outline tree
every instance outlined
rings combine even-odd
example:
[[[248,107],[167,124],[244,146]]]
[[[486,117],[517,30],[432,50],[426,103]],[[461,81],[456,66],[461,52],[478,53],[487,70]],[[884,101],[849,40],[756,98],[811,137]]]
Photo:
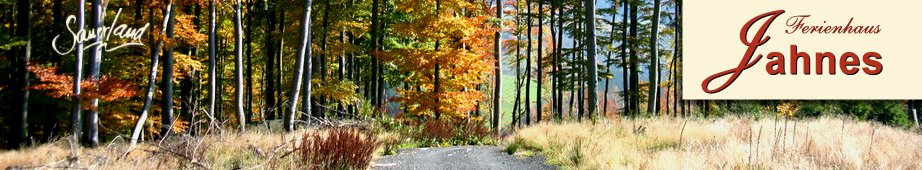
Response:
[[[502,8],[503,10],[502,0],[495,0],[496,18],[499,19],[499,23],[496,25],[499,27],[496,31],[494,37],[494,57],[495,61],[494,70],[494,84],[493,107],[493,116],[492,126],[499,136],[500,130],[500,121],[502,116],[501,109],[501,100],[502,96],[501,89],[501,79],[502,75],[501,68],[501,56],[502,52],[501,41],[501,35],[503,23],[503,13]]]
[[[208,84],[209,88],[208,93],[208,109],[205,114],[211,119],[211,123],[214,123],[213,115],[216,115],[215,108],[215,99],[217,91],[216,88],[217,84],[216,79],[217,75],[216,70],[217,67],[216,62],[216,26],[216,11],[215,6],[217,0],[211,0],[209,6],[210,10],[209,21],[209,61],[209,71],[208,75],[209,77]]]
[[[531,108],[530,93],[531,95],[530,87],[532,79],[531,74],[532,44],[532,5],[531,0],[526,0],[525,7],[526,5],[526,23],[525,21],[526,29],[527,44],[526,53],[526,57],[525,72],[526,76],[525,83],[525,114],[525,121],[526,125],[531,125]]]
[[[14,62],[16,69],[16,81],[13,86],[14,96],[16,102],[12,103],[13,107],[12,119],[12,131],[10,141],[13,148],[18,148],[25,144],[28,133],[29,90],[26,88],[30,86],[30,79],[29,72],[26,68],[30,61],[32,46],[31,3],[27,0],[17,0],[18,10],[17,21],[18,19],[17,30],[18,36],[25,41],[25,45],[21,48],[22,54],[16,57]]]
[[[537,79],[536,87],[537,94],[536,92],[537,97],[536,102],[536,123],[540,123],[542,116],[542,110],[543,106],[542,104],[543,72],[543,47],[544,43],[542,38],[544,37],[543,31],[544,29],[543,15],[544,13],[542,1],[539,0],[537,4],[538,6],[538,11],[537,15],[538,21],[538,27],[537,25],[538,33],[537,40],[538,44],[537,51],[537,75],[536,79]]]
[[[640,102],[639,96],[640,92],[639,84],[638,61],[639,63],[638,54],[639,49],[635,41],[637,41],[638,29],[638,21],[639,16],[637,15],[638,5],[634,2],[627,2],[629,3],[631,19],[630,17],[630,33],[629,42],[630,54],[628,64],[630,76],[630,90],[627,95],[630,95],[629,106],[629,114],[634,114],[639,112]]]
[[[140,133],[143,129],[143,124],[146,122],[151,105],[152,99],[154,95],[155,89],[157,70],[159,59],[158,53],[161,49],[163,45],[163,41],[159,40],[151,50],[150,56],[151,56],[151,67],[150,75],[148,81],[147,93],[145,95],[145,99],[142,111],[136,124],[133,130],[130,143],[132,147],[136,146]],[[165,15],[171,13],[172,7],[172,3],[167,5],[167,7],[164,11]],[[153,13],[151,11],[150,18],[150,23],[154,23],[153,17]],[[170,19],[165,16],[164,20],[166,21]],[[163,25],[164,30],[168,25]],[[164,24],[170,23],[169,21]]]
[[[521,105],[521,97],[522,85],[523,83],[521,79],[521,42],[522,42],[521,15],[518,15],[519,9],[520,0],[516,0],[514,5],[515,11],[514,19],[515,21],[515,27],[514,31],[516,36],[515,44],[515,58],[514,56],[516,81],[515,84],[515,99],[513,109],[513,116],[511,124],[516,125],[520,122],[519,118]]]
[[[246,24],[251,25],[245,27],[245,31],[243,39],[245,40],[246,52],[246,70],[245,77],[246,75],[245,94],[245,106],[244,104],[245,115],[241,121],[242,124],[252,121],[253,117],[253,73],[252,62],[253,58],[252,53],[253,50],[252,45],[252,39],[253,25],[257,25],[253,23],[251,13],[253,13],[253,2],[248,0],[247,7],[247,11]]]
[[[243,34],[242,27],[242,10],[241,8],[242,4],[241,0],[236,0],[235,13],[236,17],[235,24],[235,30],[234,34],[235,38],[235,50],[236,48],[235,64],[236,76],[235,74],[236,82],[236,105],[238,121],[239,124],[238,129],[241,133],[245,131],[246,119],[244,111],[244,89],[243,76],[243,43],[242,39]]]
[[[610,62],[612,62],[612,57],[614,50],[608,50],[607,58],[605,62],[606,68],[605,72],[607,72],[609,76],[606,76],[605,85],[603,95],[603,108],[601,112],[603,114],[608,114],[608,100],[610,85],[611,75],[610,77],[611,66]],[[613,1],[611,4],[612,17],[610,22],[611,28],[609,33],[610,39],[610,46],[614,47],[615,39],[615,23],[617,12],[617,3]]]
[[[174,66],[173,49],[172,45],[167,45],[162,53],[164,64],[162,69],[164,73],[162,75],[161,81],[162,101],[163,103],[161,109],[161,119],[162,125],[160,135],[164,137],[168,136],[172,133],[172,129],[174,121],[173,106],[173,70]],[[166,12],[164,15],[166,19],[165,23],[167,23],[165,29],[166,38],[169,39],[173,38],[175,10],[172,10],[172,5],[168,5]]]
[[[286,131],[294,131],[294,119],[297,112],[298,98],[302,84],[304,84],[305,98],[304,96],[305,103],[310,103],[310,82],[305,80],[311,80],[311,73],[310,68],[307,68],[307,73],[304,73],[305,65],[310,67],[312,63],[311,58],[311,49],[310,44],[311,40],[310,29],[311,22],[310,18],[311,12],[311,0],[304,0],[304,7],[305,13],[301,24],[302,32],[301,43],[298,50],[298,57],[296,61],[296,67],[292,88],[290,92],[289,101],[292,106],[288,111],[284,124]],[[310,114],[310,107],[306,107],[306,113]]]
[[[557,29],[556,36],[557,36],[555,45],[554,50],[554,79],[555,79],[553,88],[555,92],[556,96],[555,101],[557,120],[563,120],[563,88],[561,87],[563,84],[563,77],[562,70],[563,56],[562,52],[563,32],[564,32],[563,27],[564,24],[562,16],[563,7],[562,3],[558,0],[553,0],[557,15],[556,19]]]
[[[80,96],[82,87],[81,87],[83,67],[83,50],[75,50],[76,56],[74,79],[73,90],[74,94],[73,99],[73,103],[71,115],[71,126],[73,138],[73,143],[80,143],[80,139],[82,135],[82,109]],[[85,0],[78,0],[77,28],[79,32],[84,30],[85,16],[84,18],[85,8]],[[75,48],[78,49],[84,49],[83,41],[78,41]]]
[[[99,109],[99,99],[94,97],[91,101],[92,108],[88,113],[86,117],[87,121],[86,122],[86,144],[91,147],[96,147],[99,143],[98,135]],[[100,77],[100,70],[102,59],[102,54],[104,50],[104,46],[96,45],[90,52],[91,57],[90,71],[90,80],[93,81],[97,84]],[[100,29],[105,26],[103,24],[105,12],[105,8],[103,5],[102,0],[96,0],[92,2],[93,14],[92,21],[95,29]],[[95,38],[96,43],[99,43],[103,41],[100,37]]]
[[[491,40],[495,34],[494,26],[485,22],[488,17],[484,17],[484,7],[464,0],[438,0],[434,2],[405,0],[397,2],[398,8],[414,16],[404,22],[394,23],[392,29],[394,38],[405,39],[412,39],[405,43],[398,44],[392,49],[382,52],[382,59],[396,66],[394,72],[411,74],[400,78],[421,88],[396,89],[399,96],[392,99],[403,104],[410,115],[425,118],[435,118],[462,119],[467,117],[466,113],[475,110],[477,102],[483,99],[482,93],[475,87],[484,81],[485,75],[493,69],[490,61],[494,56],[490,53],[493,45]]]
[[[275,56],[275,44],[274,46],[275,38],[275,25],[276,13],[271,10],[276,10],[275,2],[266,1],[268,9],[264,12],[267,14],[266,30],[267,34],[264,40],[264,46],[266,54],[266,60],[265,68],[266,72],[264,77],[265,79],[266,92],[264,92],[267,109],[266,110],[266,119],[275,119],[279,109],[276,103],[275,74]]]
[[[650,44],[651,62],[649,68],[649,76],[650,82],[649,86],[648,103],[648,110],[650,113],[657,114],[659,109],[658,101],[659,95],[659,81],[660,77],[659,72],[660,72],[659,65],[659,57],[657,35],[658,33],[660,5],[660,0],[654,0],[653,9],[652,22],[651,20],[652,26]]]
[[[629,106],[629,104],[632,100],[630,93],[630,89],[632,89],[629,83],[630,79],[628,76],[629,71],[628,68],[627,56],[628,45],[629,47],[627,35],[628,31],[628,11],[630,8],[629,3],[628,5],[629,0],[622,0],[622,13],[621,34],[620,57],[620,62],[621,62],[619,66],[622,70],[622,87],[625,89],[622,89],[623,112],[626,113],[631,113],[631,109]]]
[[[675,21],[674,54],[673,60],[674,66],[674,81],[675,95],[674,100],[675,98],[674,110],[678,110],[680,108],[676,106],[682,104],[681,111],[683,118],[688,110],[684,107],[686,102],[682,100],[681,96],[682,90],[681,72],[679,71],[681,67],[682,59],[681,53],[682,53],[681,47],[682,43],[682,29],[681,25],[682,21],[682,0],[677,0],[675,6],[674,10],[675,14]]]
[[[587,108],[589,112],[587,113],[591,118],[596,115],[598,102],[597,101],[596,89],[598,73],[597,70],[597,64],[595,56],[596,54],[596,48],[595,25],[595,4],[594,0],[585,0],[586,6],[587,7],[586,12],[586,29],[587,35],[586,39],[587,47],[588,68],[589,78],[588,85],[588,89],[589,103]]]

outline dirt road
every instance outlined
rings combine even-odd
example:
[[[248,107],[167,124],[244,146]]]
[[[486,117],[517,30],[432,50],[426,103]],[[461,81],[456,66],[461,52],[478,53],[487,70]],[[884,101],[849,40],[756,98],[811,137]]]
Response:
[[[524,158],[507,154],[501,151],[499,147],[495,146],[457,146],[453,147],[433,148],[416,148],[400,150],[394,155],[390,155],[382,157],[374,161],[371,168],[384,170],[395,169],[441,169],[488,170],[525,169],[531,170],[550,169],[557,169],[554,166],[546,165],[544,157],[526,157]]]

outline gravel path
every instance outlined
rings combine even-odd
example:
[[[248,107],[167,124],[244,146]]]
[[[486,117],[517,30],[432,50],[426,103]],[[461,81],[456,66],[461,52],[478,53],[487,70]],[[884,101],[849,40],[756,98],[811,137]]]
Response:
[[[394,155],[383,156],[372,163],[372,168],[385,170],[392,169],[450,169],[473,170],[491,170],[524,169],[534,170],[545,169],[557,169],[556,167],[544,164],[545,159],[539,156],[523,158],[507,154],[501,151],[499,147],[493,146],[457,146],[453,147],[431,148],[415,148],[400,150]]]

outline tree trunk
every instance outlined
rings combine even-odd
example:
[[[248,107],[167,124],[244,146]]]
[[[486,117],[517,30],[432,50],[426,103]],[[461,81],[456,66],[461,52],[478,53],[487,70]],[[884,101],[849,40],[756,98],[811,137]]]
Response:
[[[384,109],[384,102],[386,99],[385,93],[385,89],[386,85],[384,79],[384,67],[383,63],[379,63],[379,65],[376,70],[378,76],[376,78],[376,96],[378,96],[376,99],[376,103],[379,113],[386,113]],[[384,46],[384,41],[386,32],[382,31],[386,29],[386,23],[381,22],[378,29],[380,34],[377,38],[376,45],[377,50],[383,50]],[[386,8],[387,6],[385,5],[381,12],[381,15],[385,14]],[[387,5],[387,0],[382,1],[382,3]]]
[[[146,121],[150,109],[152,104],[152,100],[154,95],[156,82],[157,69],[159,61],[159,57],[158,52],[162,49],[163,41],[158,41],[150,51],[151,59],[151,70],[149,76],[147,89],[147,93],[145,95],[145,99],[142,111],[136,124],[132,132],[131,141],[131,145],[132,147],[136,146],[138,140],[140,135],[141,131],[143,131],[143,125]],[[164,10],[164,14],[170,14],[172,9],[172,4],[168,4],[166,9]],[[153,12],[150,12],[149,19],[150,23],[154,24],[153,16]],[[168,16],[164,16],[164,20],[169,20]],[[164,29],[168,25],[163,25]]]
[[[81,94],[81,90],[82,88],[80,82],[82,82],[83,62],[83,50],[76,50],[75,70],[74,77],[73,92],[74,94],[71,115],[71,129],[73,137],[72,139],[74,143],[80,143],[80,139],[82,135],[82,114],[82,110],[81,101],[79,97]],[[85,20],[84,14],[85,10],[85,0],[78,0],[77,25],[77,32],[83,31]],[[75,49],[83,49],[84,47],[82,41],[77,41]]]
[[[647,108],[649,112],[655,115],[659,113],[659,86],[660,76],[658,48],[657,38],[659,22],[659,12],[660,0],[654,0],[653,8],[654,12],[653,12],[651,36],[650,42],[651,56],[651,62],[649,68],[649,79],[650,83],[649,85],[648,104]]]
[[[337,71],[337,78],[341,81],[345,80],[345,75],[346,61],[346,54],[345,50],[341,50],[342,54],[339,55],[337,59],[338,64]],[[337,102],[337,113],[336,111],[337,118],[342,119],[344,116],[344,111],[343,103],[339,102]],[[347,41],[346,37],[345,30],[341,30],[340,33],[340,43],[345,45]]]
[[[630,86],[631,86],[629,94],[631,99],[629,106],[631,111],[630,114],[635,114],[639,112],[640,99],[639,98],[640,91],[639,90],[639,84],[638,61],[638,48],[635,42],[630,42],[630,57],[628,62],[630,75]],[[635,4],[630,4],[630,16],[631,14],[630,23],[630,40],[636,40],[638,32],[637,28],[638,24],[638,18],[637,11],[638,6]]]
[[[278,54],[276,54],[278,66],[277,65],[278,72],[276,85],[278,89],[276,93],[277,97],[276,101],[280,102],[277,107],[277,116],[284,116],[284,113],[282,109],[283,104],[281,103],[284,99],[284,89],[283,85],[284,75],[284,52],[285,46],[284,42],[285,42],[284,36],[279,36],[278,44],[277,46]],[[277,35],[285,35],[286,31],[285,10],[279,10],[279,22],[278,26],[279,34]]]
[[[622,0],[622,14],[621,35],[620,60],[621,62],[619,66],[622,70],[622,85],[623,89],[621,89],[622,95],[622,104],[623,112],[629,114],[632,112],[631,108],[629,107],[629,103],[631,100],[630,90],[632,87],[628,84],[630,77],[628,77],[627,55],[628,43],[629,42],[627,37],[628,14],[629,7],[628,0]]]
[[[557,78],[558,80],[557,71],[557,58],[558,54],[556,50],[557,44],[559,44],[560,40],[556,38],[556,33],[562,30],[555,30],[556,19],[555,17],[556,15],[557,3],[555,0],[551,0],[550,17],[549,26],[552,43],[550,49],[551,49],[550,56],[550,67],[549,75],[551,78],[551,85],[550,92],[551,90],[550,107],[550,114],[556,118],[556,114],[558,111],[556,107],[556,103],[558,103],[556,89],[557,91]]]
[[[163,68],[163,74],[161,80],[162,85],[161,89],[162,93],[162,109],[161,118],[162,126],[160,135],[165,138],[171,134],[174,120],[173,109],[173,73],[173,46],[167,46],[163,51],[163,59],[164,63]],[[167,23],[165,29],[167,39],[173,38],[175,12],[172,8],[171,4],[167,6],[167,13],[164,13],[166,19],[165,23]]]
[[[321,26],[322,28],[321,32],[320,51],[327,51],[327,41],[329,34],[329,24],[330,0],[325,0],[324,3],[323,13]],[[328,66],[326,53],[321,53],[317,56],[318,64],[313,68],[315,72],[319,74],[320,80],[325,81],[327,77],[327,73],[328,71],[327,66]],[[326,106],[326,98],[319,96],[315,96],[316,100],[316,104],[312,104],[313,112],[313,116],[323,118],[325,115],[326,109],[320,106]]]
[[[503,15],[502,6],[503,8],[502,1],[498,0],[495,0],[497,20],[498,19],[500,20],[499,29],[495,32],[494,37],[494,57],[495,61],[494,76],[495,80],[494,84],[493,107],[493,119],[492,126],[497,135],[500,135],[500,123],[502,114],[501,111],[501,101],[502,95],[501,90],[502,64],[501,55],[502,57],[501,39]]]
[[[273,10],[277,9],[274,2],[266,1],[268,8],[265,13],[268,15],[266,28],[267,32],[264,41],[264,47],[266,50],[266,63],[265,68],[266,72],[264,76],[265,80],[264,86],[266,87],[265,97],[267,109],[265,115],[267,120],[272,120],[276,118],[276,114],[278,110],[278,107],[276,103],[276,97],[275,93],[276,91],[275,66],[275,47],[274,43],[275,39],[275,22],[276,16]]]
[[[23,52],[18,56],[14,57],[14,65],[16,72],[16,77],[12,80],[16,80],[12,86],[14,93],[13,97],[16,102],[12,104],[13,112],[11,118],[13,119],[10,128],[12,132],[10,142],[11,148],[19,148],[27,143],[28,131],[28,108],[30,92],[27,88],[30,84],[30,77],[27,68],[31,58],[32,41],[31,33],[32,29],[31,20],[31,2],[27,0],[17,0],[18,15],[17,18],[18,22],[17,27],[18,36],[26,41],[26,44],[20,48]]]
[[[525,124],[530,126],[531,122],[531,112],[530,97],[531,73],[531,66],[532,40],[532,9],[530,0],[526,0],[526,20],[525,24],[527,29],[526,30],[527,43],[526,52],[526,59],[525,72],[526,76],[525,83],[525,108],[524,106],[525,112]]]
[[[543,44],[544,46],[543,39],[544,35],[543,32],[544,28],[543,17],[544,12],[543,9],[543,5],[541,1],[537,1],[538,8],[538,12],[537,16],[538,20],[537,27],[538,31],[537,42],[538,43],[537,50],[537,68],[536,99],[536,123],[540,123],[542,116],[543,96],[542,98],[543,76]]]
[[[521,87],[523,83],[521,79],[522,76],[521,71],[521,44],[522,40],[521,31],[516,28],[516,38],[517,38],[515,46],[515,55],[514,59],[515,63],[515,72],[516,76],[515,89],[516,93],[515,94],[515,99],[512,116],[513,116],[512,124],[516,126],[519,122],[519,115],[521,114],[520,110],[521,104],[521,93],[522,87]],[[518,14],[515,17],[516,26],[520,25],[520,18]],[[519,11],[516,4],[516,13],[520,12]]]
[[[377,86],[377,77],[379,77],[377,70],[379,66],[380,60],[378,56],[374,53],[377,49],[378,43],[377,39],[379,30],[377,29],[380,24],[378,10],[379,12],[380,0],[372,0],[371,15],[371,28],[373,28],[369,30],[371,45],[368,52],[371,57],[371,79],[370,83],[366,82],[365,94],[367,98],[371,100],[371,103],[377,113],[378,109],[376,92]]]
[[[99,99],[96,98],[91,99],[91,104],[93,109],[89,111],[86,117],[87,120],[85,125],[86,133],[85,132],[86,144],[87,146],[94,147],[99,144],[98,134],[99,108]],[[91,48],[91,52],[90,76],[90,80],[97,84],[100,77],[100,70],[103,51],[104,53],[104,47],[97,45]],[[92,2],[93,14],[93,20],[94,28],[98,29],[103,27],[103,23],[105,12],[105,8],[102,0],[96,0]],[[98,37],[94,40],[98,43],[102,42],[101,38]]]
[[[563,78],[565,77],[561,72],[562,68],[561,64],[563,57],[562,50],[563,34],[564,30],[563,29],[562,10],[563,6],[560,1],[555,0],[557,7],[557,41],[555,49],[555,62],[556,66],[555,73],[555,77],[557,86],[554,88],[557,94],[556,101],[557,119],[562,121],[563,117],[563,90],[561,86],[563,86]]]
[[[595,25],[595,4],[594,0],[586,0],[587,5],[587,9],[586,18],[587,22],[586,31],[588,32],[586,40],[587,46],[587,57],[589,61],[588,74],[589,72],[588,91],[589,102],[588,107],[588,114],[590,118],[594,120],[594,116],[596,116],[598,108],[598,99],[597,101],[598,96],[596,93],[598,75],[596,57],[596,48]]]
[[[236,111],[239,125],[238,129],[241,133],[245,131],[245,126],[246,120],[244,108],[244,100],[243,65],[243,43],[242,38],[243,34],[242,27],[242,13],[241,8],[242,4],[241,0],[237,0],[235,7],[235,29],[234,33],[235,39],[235,68],[236,90],[235,88],[236,96]]]
[[[298,57],[296,61],[296,70],[293,82],[291,93],[289,100],[292,106],[288,111],[286,119],[284,123],[286,131],[294,131],[294,119],[297,112],[298,98],[302,82],[303,83],[305,94],[305,103],[310,103],[310,89],[311,87],[310,82],[303,82],[303,80],[310,80],[311,78],[310,68],[307,68],[308,72],[304,74],[305,65],[309,66],[312,64],[311,57],[310,38],[311,40],[310,30],[311,0],[305,0],[304,5],[305,13],[301,24],[303,33],[300,46],[298,50]],[[306,107],[308,115],[310,114],[310,107]]]
[[[602,103],[603,103],[601,114],[608,114],[608,99],[610,86],[610,82],[611,78],[606,77],[604,90]],[[614,25],[617,13],[617,4],[612,2],[611,7],[612,11],[611,23],[612,23],[609,35],[611,37],[610,44],[612,46],[614,46],[615,29]],[[606,68],[605,72],[611,73],[611,64],[610,64],[613,53],[613,50],[608,50],[607,58],[605,62]]]
[[[434,109],[435,117],[436,120],[440,120],[441,115],[440,108],[440,83],[440,64],[436,61],[434,68],[434,93],[435,105]],[[435,15],[438,16],[440,12],[439,13],[440,7],[440,0],[436,0],[435,3],[436,8]],[[435,51],[439,51],[441,41],[437,38],[435,43],[434,48]],[[438,31],[440,30],[435,30]]]
[[[245,96],[245,103],[244,108],[245,116],[242,122],[244,124],[253,120],[253,84],[252,51],[253,51],[252,44],[252,32],[253,20],[250,14],[253,13],[253,1],[249,1],[247,4],[247,13],[246,20],[245,24],[250,25],[245,27],[245,36],[244,36],[246,51],[246,75]],[[243,24],[240,25],[243,26]]]
[[[673,51],[673,58],[675,65],[675,81],[673,81],[675,86],[675,105],[686,103],[682,99],[681,95],[678,94],[682,92],[682,83],[683,83],[681,78],[682,74],[679,69],[682,68],[682,0],[678,0],[676,3],[675,12],[676,27],[675,36],[675,51]],[[682,108],[682,115],[685,116],[686,109]]]
[[[208,109],[206,115],[211,119],[209,123],[209,127],[215,123],[214,116],[216,114],[215,109],[216,105],[215,100],[217,92],[217,84],[216,79],[217,75],[216,70],[217,66],[216,55],[216,17],[215,0],[212,0],[209,5],[210,10],[209,21],[209,71],[208,76],[209,78],[208,83],[209,81],[208,100]]]

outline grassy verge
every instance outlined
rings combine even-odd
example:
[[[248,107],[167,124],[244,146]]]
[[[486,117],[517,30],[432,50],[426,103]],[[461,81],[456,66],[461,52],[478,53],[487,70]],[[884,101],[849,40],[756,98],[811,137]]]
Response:
[[[131,148],[126,140],[117,139],[96,148],[88,148],[72,145],[66,140],[16,150],[0,152],[0,169],[62,169],[66,168],[87,169],[255,169],[323,169],[333,167],[367,167],[368,163],[347,162],[352,160],[367,161],[373,156],[377,145],[375,140],[365,139],[368,133],[353,131],[346,132],[329,129],[322,130],[308,129],[288,133],[264,130],[253,130],[240,134],[233,133],[213,134],[197,137],[178,135],[163,141],[148,141],[139,143],[137,147]],[[363,148],[362,152],[358,152],[355,148]],[[380,155],[380,147],[375,152]],[[338,150],[336,146],[343,146]],[[361,141],[366,143],[355,143]]]
[[[898,128],[837,118],[822,118],[806,120],[790,121],[767,119],[755,120],[747,118],[725,118],[713,120],[656,118],[630,120],[626,119],[607,120],[597,124],[583,123],[542,124],[522,129],[505,140],[507,153],[528,154],[539,152],[547,157],[549,163],[568,169],[826,169],[918,169],[922,166],[922,144],[922,137],[917,133]]]

